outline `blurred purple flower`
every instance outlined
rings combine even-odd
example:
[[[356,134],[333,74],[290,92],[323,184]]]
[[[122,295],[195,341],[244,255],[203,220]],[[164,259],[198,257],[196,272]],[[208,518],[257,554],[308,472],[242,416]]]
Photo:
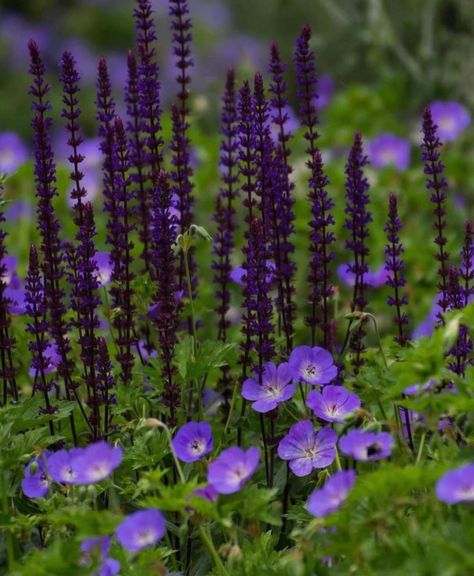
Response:
[[[389,433],[385,432],[376,433],[372,432],[365,432],[357,429],[349,432],[340,439],[339,444],[340,449],[345,455],[350,456],[359,461],[373,461],[385,458],[390,456],[393,443],[393,438]]]
[[[434,330],[438,320],[439,314],[441,311],[441,307],[438,303],[438,297],[436,297],[433,302],[430,310],[428,314],[425,318],[414,330],[412,334],[412,339],[417,339],[423,337],[427,337],[431,336]]]
[[[336,456],[336,448],[337,434],[329,427],[322,428],[315,433],[313,423],[309,420],[304,420],[295,424],[290,428],[289,432],[280,442],[278,446],[278,454],[281,459],[289,461],[290,468],[295,475],[300,477],[308,475],[315,468],[324,468],[330,465],[334,460]]]
[[[202,396],[202,402],[205,409],[205,414],[209,416],[215,416],[219,408],[223,401],[223,395],[216,391],[212,389],[205,387]]]
[[[111,280],[113,267],[110,258],[110,253],[106,251],[100,251],[95,253],[94,260],[97,266],[97,279],[101,287],[109,284]]]
[[[75,475],[74,484],[84,485],[97,483],[109,477],[114,470],[120,465],[123,455],[122,449],[118,446],[113,447],[103,440],[90,445],[79,454],[71,460],[72,472]]]
[[[330,422],[343,422],[346,417],[356,411],[360,406],[361,402],[359,397],[342,386],[329,385],[322,388],[322,391],[312,390],[308,395],[306,403],[313,411],[316,416],[321,419]]]
[[[407,396],[413,396],[419,394],[420,392],[429,390],[434,387],[436,383],[434,379],[430,379],[427,383],[423,385],[419,384],[415,384],[404,389],[403,393]]]
[[[293,349],[288,362],[291,374],[294,380],[312,385],[322,385],[327,384],[333,380],[337,375],[338,371],[334,363],[332,355],[327,351],[319,347],[312,347],[303,345]]]
[[[19,136],[13,132],[0,132],[0,174],[3,173],[11,174],[22,164],[28,160],[29,154],[26,147]]]
[[[406,140],[390,133],[383,133],[373,139],[368,145],[368,154],[370,161],[375,168],[381,169],[387,166],[393,166],[399,171],[404,171],[409,167],[410,161],[410,143]]]
[[[30,221],[33,219],[34,213],[34,207],[32,203],[28,201],[22,200],[13,200],[7,207],[5,214],[6,220],[9,222],[13,222],[20,219]]]
[[[135,512],[127,516],[116,529],[116,536],[118,541],[126,550],[135,552],[156,544],[164,535],[166,531],[165,524],[165,520],[161,512],[157,509],[149,508],[151,509],[142,510]]]
[[[356,474],[352,469],[347,471],[339,471],[329,478],[321,489],[314,490],[311,494],[307,506],[307,510],[313,515],[317,517],[322,517],[330,514],[339,509],[345,501],[355,482]]]
[[[364,282],[366,286],[377,288],[378,287],[384,286],[390,273],[385,268],[383,264],[374,271],[368,271],[364,276]],[[355,275],[353,271],[353,264],[342,263],[337,268],[337,274],[339,279],[348,287],[353,287],[355,282]]]
[[[213,441],[211,425],[206,422],[189,422],[180,427],[172,441],[174,451],[179,459],[185,462],[190,463],[199,460],[211,451],[213,447]]]
[[[78,474],[78,472],[73,465],[74,459],[82,455],[84,449],[76,448],[77,449],[65,450],[60,450],[52,454],[48,459],[47,463],[48,473],[51,478],[58,483],[71,484],[75,484]]]
[[[239,491],[256,470],[260,459],[260,452],[258,448],[252,447],[245,451],[239,447],[232,447],[223,451],[217,459],[210,463],[208,470],[207,480],[215,489],[220,494],[231,494]]]
[[[12,281],[14,279],[14,275],[16,271],[17,263],[18,260],[16,256],[6,254],[2,260],[3,276],[0,278],[4,285],[8,286]]]
[[[4,290],[4,295],[7,300],[9,300],[8,309],[9,312],[14,315],[21,315],[25,314],[26,310],[26,296],[24,287],[15,272],[12,276],[10,284]]]
[[[470,113],[464,106],[457,102],[453,101],[435,101],[429,105],[434,123],[438,126],[438,136],[445,142],[456,140],[460,133],[466,129],[470,125],[471,119]]]
[[[45,374],[56,372],[57,368],[61,361],[61,357],[57,351],[56,345],[54,342],[50,342],[46,347],[43,354],[44,360],[48,363],[44,370]],[[29,376],[33,378],[36,376],[36,371],[34,367],[30,365],[29,372]]]
[[[244,381],[242,391],[242,396],[247,400],[253,401],[252,408],[259,413],[266,413],[276,408],[278,404],[289,399],[294,395],[295,389],[295,385],[291,383],[292,377],[288,363],[282,363],[277,367],[273,362],[269,362],[264,365],[264,370],[262,376],[260,385],[258,377],[248,379]]]
[[[436,494],[438,499],[448,504],[453,504],[461,502],[474,502],[474,463],[470,463],[450,471],[443,475],[438,481],[436,485]]]
[[[50,454],[46,451],[43,456],[37,457],[30,460],[24,471],[24,477],[21,483],[23,493],[29,498],[43,498],[48,492],[50,483],[47,475],[45,458],[46,460]]]
[[[120,564],[116,559],[107,557],[110,550],[110,536],[101,536],[99,537],[92,537],[84,539],[81,544],[81,555],[80,564],[84,566],[89,566],[94,563],[100,563],[99,569],[93,573],[93,576],[115,576],[120,571]]]
[[[323,109],[329,104],[333,97],[335,85],[334,86],[334,81],[330,75],[324,74],[319,77],[318,82],[318,97],[316,105],[318,109]]]
[[[218,492],[217,491],[212,484],[208,484],[203,488],[197,489],[193,491],[194,496],[195,495],[200,496],[207,500],[211,502],[213,502],[217,501],[218,496]]]

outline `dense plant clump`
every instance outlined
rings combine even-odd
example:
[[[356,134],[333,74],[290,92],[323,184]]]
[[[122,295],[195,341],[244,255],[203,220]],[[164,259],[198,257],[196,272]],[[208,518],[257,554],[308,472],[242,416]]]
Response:
[[[7,253],[5,206],[0,204],[0,493],[2,497],[0,567],[8,575],[55,574],[183,574],[190,575],[303,574],[467,574],[474,571],[472,505],[474,501],[472,308],[474,257],[472,222],[466,221],[460,250],[451,238],[443,147],[435,116],[452,111],[427,107],[423,113],[421,154],[429,197],[416,206],[419,213],[432,211],[434,252],[427,239],[423,257],[433,263],[437,291],[428,320],[411,332],[413,298],[409,294],[403,178],[394,180],[400,190],[387,194],[380,222],[370,183],[370,160],[381,170],[388,162],[401,172],[408,167],[409,149],[402,139],[385,134],[365,145],[361,132],[356,132],[339,175],[330,168],[320,145],[325,126],[319,122],[317,65],[309,25],[297,39],[293,58],[299,126],[292,123],[289,72],[276,43],[270,46],[268,71],[243,80],[229,67],[221,103],[218,191],[201,187],[195,159],[192,96],[192,27],[187,0],[169,0],[171,36],[176,69],[175,100],[167,110],[162,106],[156,25],[151,0],[135,0],[136,45],[123,64],[127,74],[122,106],[105,58],[98,60],[96,110],[103,203],[90,197],[85,173],[88,161],[81,123],[80,64],[69,50],[60,57],[61,121],[67,136],[67,193],[52,145],[53,110],[40,46],[29,41],[37,233],[29,247],[24,285],[16,273],[17,260]],[[57,207],[65,194],[71,199],[72,226]],[[370,268],[372,252],[380,252],[385,261],[377,272]],[[213,217],[203,219],[200,200],[214,207]],[[383,299],[373,299],[375,289],[383,290]],[[293,162],[299,152],[303,159],[298,169]]]

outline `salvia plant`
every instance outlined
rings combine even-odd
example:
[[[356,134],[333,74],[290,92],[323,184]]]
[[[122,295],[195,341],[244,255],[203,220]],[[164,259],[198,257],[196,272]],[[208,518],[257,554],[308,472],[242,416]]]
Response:
[[[113,86],[105,57],[97,64],[96,135],[99,143],[101,200],[90,199],[85,174],[87,160],[79,62],[69,50],[60,55],[57,83],[62,90],[61,109],[53,110],[50,83],[55,71],[46,69],[39,44],[29,41],[34,175],[28,186],[35,191],[36,224],[24,269],[9,252],[7,201],[0,203],[0,496],[0,571],[9,575],[93,574],[101,576],[155,574],[215,575],[418,574],[466,575],[474,573],[473,341],[474,250],[472,221],[465,222],[462,238],[450,224],[449,162],[444,163],[443,131],[458,121],[438,104],[426,108],[421,118],[417,213],[431,220],[431,235],[418,249],[430,264],[412,274],[412,248],[403,177],[392,180],[394,191],[375,196],[371,163],[382,170],[388,158],[398,172],[407,168],[410,146],[402,139],[385,134],[367,144],[356,131],[341,163],[334,163],[323,147],[325,125],[320,122],[318,65],[309,26],[304,26],[295,44],[292,63],[285,61],[276,42],[269,47],[268,68],[246,79],[230,67],[222,83],[218,152],[206,154],[194,125],[192,27],[187,0],[169,0],[169,22],[156,22],[151,0],[136,0],[133,10],[137,41],[124,60],[126,86]],[[176,71],[172,105],[163,105],[158,59],[160,28],[169,24]],[[430,314],[421,325],[411,283],[436,286]],[[66,172],[53,154],[53,120],[57,116],[67,140]],[[200,162],[219,173],[220,183],[202,185]],[[73,217],[62,209],[68,195]],[[373,271],[374,253],[383,264]],[[295,124],[289,103],[298,110]],[[1,179],[1,194],[10,186]]]

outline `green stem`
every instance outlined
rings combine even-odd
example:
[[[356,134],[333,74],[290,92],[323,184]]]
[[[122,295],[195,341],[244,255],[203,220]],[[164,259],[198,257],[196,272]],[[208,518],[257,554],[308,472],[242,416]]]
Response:
[[[416,459],[415,465],[417,465],[420,463],[423,450],[426,436],[426,432],[424,432],[421,437],[420,442],[420,443]]]
[[[13,536],[11,532],[7,529],[6,534],[7,562],[8,572],[9,573],[13,570],[14,558],[14,547]],[[8,491],[7,473],[6,471],[0,474],[1,482],[0,490],[2,497],[4,513],[8,517],[9,513],[8,496],[7,489]]]
[[[374,315],[369,313],[364,313],[364,315],[372,319],[378,343],[379,348],[384,364],[385,368],[388,369],[388,365],[386,357],[384,352],[378,327],[376,319]]]
[[[202,541],[204,545],[207,549],[214,562],[216,568],[219,575],[224,576],[230,576],[229,572],[226,569],[215,548],[211,535],[207,531],[205,527],[199,525],[199,533]]]

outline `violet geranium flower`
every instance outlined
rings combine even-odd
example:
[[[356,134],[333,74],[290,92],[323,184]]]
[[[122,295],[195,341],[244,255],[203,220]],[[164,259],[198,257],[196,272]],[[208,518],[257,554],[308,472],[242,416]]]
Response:
[[[333,380],[337,375],[338,370],[334,363],[332,355],[324,349],[319,347],[312,347],[303,345],[296,348],[292,351],[288,363],[291,374],[294,380],[306,383],[312,385],[322,385],[327,384]]]
[[[410,143],[406,140],[390,133],[382,133],[371,141],[368,146],[368,155],[371,162],[374,167],[380,169],[389,166],[393,166],[399,171],[404,171],[409,167],[410,159]]]
[[[60,450],[52,454],[48,459],[48,473],[51,478],[58,483],[71,484],[75,484],[78,476],[78,470],[73,464],[75,459],[83,455],[84,449],[76,448],[68,451],[64,450]]]
[[[50,482],[47,474],[46,463],[45,459],[50,455],[46,453],[41,457],[36,457],[30,460],[24,471],[24,477],[21,483],[23,493],[29,498],[40,498],[45,497],[49,489]]]
[[[223,451],[218,458],[209,465],[207,479],[217,492],[221,494],[231,494],[239,491],[256,470],[260,457],[260,452],[257,448],[252,447],[245,451],[239,447],[232,447]]]
[[[470,463],[457,468],[446,473],[439,479],[436,485],[436,494],[438,499],[448,504],[455,504],[461,502],[474,502],[474,463]]]
[[[71,460],[71,472],[74,476],[74,484],[84,485],[97,483],[105,479],[120,465],[123,455],[122,449],[118,446],[113,447],[104,441],[99,441],[82,450],[81,454]]]
[[[359,397],[342,386],[329,385],[322,388],[322,391],[312,390],[308,395],[306,403],[313,411],[317,417],[328,422],[343,422],[346,417],[351,414],[360,407],[361,402]]]
[[[470,125],[471,119],[469,112],[464,106],[457,102],[453,101],[435,101],[429,105],[434,123],[438,126],[438,136],[445,142],[456,140],[460,133],[466,129]]]
[[[250,378],[244,381],[242,391],[242,396],[247,400],[253,401],[252,407],[256,412],[265,413],[275,409],[279,403],[283,402],[291,398],[295,391],[295,385],[291,383],[292,376],[287,362],[282,363],[277,367],[273,362],[269,362],[264,365],[264,369],[260,384],[258,378]]]
[[[317,433],[314,429],[313,424],[310,420],[304,420],[295,424],[290,428],[289,432],[280,442],[278,446],[278,454],[281,459],[289,461],[290,468],[295,475],[301,477],[310,474],[313,469],[318,468],[320,469],[329,466],[334,460],[336,456],[336,448],[337,434],[329,427],[321,428]]]
[[[320,517],[328,515],[340,508],[346,499],[355,482],[356,475],[352,469],[347,471],[339,471],[329,478],[321,489],[314,490],[311,494],[307,506],[307,510],[316,517]]]
[[[161,539],[165,533],[165,521],[161,512],[157,509],[150,508],[150,509],[141,510],[133,513],[126,517],[117,528],[115,533],[118,541],[126,550],[134,552],[138,551],[153,545]]]
[[[81,555],[80,564],[83,566],[90,566],[95,562],[100,564],[99,569],[94,574],[94,576],[114,576],[120,572],[120,563],[115,559],[107,556],[110,550],[110,536],[104,536],[102,537],[90,537],[82,541],[81,546]]]
[[[179,459],[185,462],[190,463],[199,460],[211,451],[213,447],[213,442],[211,425],[206,422],[189,422],[180,427],[172,441],[173,449]]]
[[[342,437],[339,442],[339,446],[341,450],[345,455],[350,456],[359,461],[373,461],[385,458],[390,456],[393,443],[393,438],[389,433],[385,432],[376,433],[372,432],[367,432],[359,430],[352,430]]]

